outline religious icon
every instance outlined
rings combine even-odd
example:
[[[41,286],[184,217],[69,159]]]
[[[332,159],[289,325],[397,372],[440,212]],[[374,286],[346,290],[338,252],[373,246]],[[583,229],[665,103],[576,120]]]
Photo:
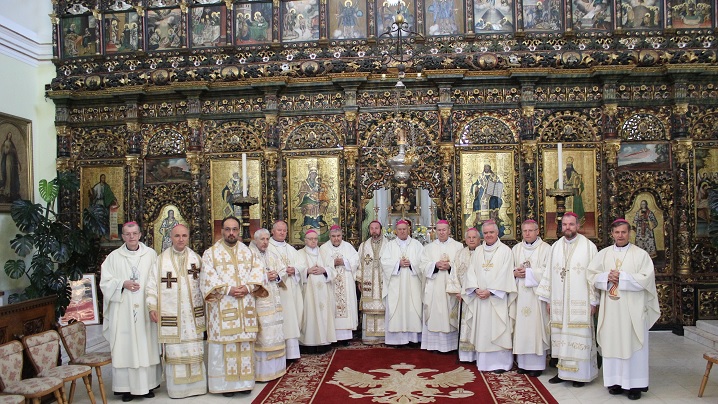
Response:
[[[189,28],[191,44],[194,48],[200,47],[223,46],[226,40],[225,7],[221,6],[209,6],[207,7],[198,7],[192,8],[189,14]]]
[[[99,34],[99,29],[98,22],[91,13],[86,15],[69,17],[62,20],[61,24],[62,28],[60,48],[62,53],[62,57],[66,58],[82,56],[93,55],[99,52],[97,42]]]
[[[579,0],[572,0],[573,7],[572,8],[573,15],[572,18],[574,30],[608,30],[612,28],[613,12],[612,13],[613,2],[600,0],[593,1]]]
[[[668,5],[673,28],[711,28],[711,15],[716,3],[709,0],[669,0],[667,4]]]
[[[110,54],[137,51],[140,45],[141,25],[138,14],[134,11],[125,12],[107,13],[103,15],[104,45],[105,54]]]
[[[0,114],[0,170],[0,211],[10,211],[11,203],[18,199],[33,200],[32,189],[33,182],[32,175],[32,146],[31,141],[32,137],[30,121],[8,115]]]
[[[273,16],[271,3],[240,3],[234,5],[234,11],[235,15],[234,22],[234,36],[235,44],[239,45],[255,43],[268,42],[272,40],[272,24]]]
[[[425,0],[427,21],[426,22],[426,31],[427,35],[453,35],[463,32],[463,13],[460,12],[463,6],[463,1],[455,0]]]
[[[211,214],[213,226],[213,240],[219,240],[221,236],[221,222],[225,217],[232,216],[241,218],[242,214],[240,206],[232,204],[236,199],[243,196],[242,162],[241,158],[236,160],[211,160],[210,164],[211,180],[210,184],[211,192]],[[247,158],[247,196],[259,198],[259,203],[249,207],[250,219],[250,234],[260,228],[263,209],[262,204],[261,186],[264,182],[262,177],[261,160],[257,158]]]
[[[180,48],[185,42],[182,26],[182,13],[178,7],[171,9],[147,10],[147,50],[152,51],[159,50]]]
[[[525,30],[530,31],[555,31],[563,29],[562,19],[564,14],[563,11],[563,2],[558,0],[532,0],[523,2],[523,17]]]
[[[366,7],[366,2],[359,0],[342,0],[329,2],[330,12],[329,10],[330,20],[330,35],[332,39],[343,39],[366,38],[367,34]]]
[[[289,242],[298,244],[303,242],[303,237],[307,230],[312,229],[317,231],[321,243],[329,240],[329,230],[332,225],[338,223],[339,207],[339,199],[338,195],[339,183],[338,169],[339,165],[338,157],[302,158],[293,158],[289,157],[287,162],[290,175],[288,179],[289,187]]]
[[[415,30],[416,17],[415,12],[415,0],[400,0],[396,1],[390,0],[377,1],[376,23],[378,36],[388,31],[394,22],[398,14],[402,15],[407,25],[409,30]],[[408,35],[405,30],[402,34]]]
[[[655,266],[662,266],[665,261],[665,242],[663,229],[665,222],[663,209],[659,209],[656,203],[656,198],[651,192],[642,192],[635,195],[630,209],[626,211],[625,218],[631,223],[631,242],[636,246],[645,250],[649,254]]]
[[[120,240],[120,229],[124,220],[124,209],[123,205],[124,187],[124,167],[120,166],[114,167],[108,167],[81,167],[81,189],[85,191],[80,192],[81,204],[82,209],[91,205],[95,205],[103,207],[107,212],[108,216],[109,234],[108,241]]]
[[[663,10],[663,2],[656,0],[644,0],[640,1],[624,0],[620,0],[618,7],[621,8],[620,13],[621,17],[617,25],[620,27],[628,29],[643,29],[660,28],[663,24],[662,18]]]
[[[705,237],[709,236],[709,227],[716,225],[714,218],[718,216],[718,210],[715,204],[711,205],[711,199],[717,200],[718,196],[718,148],[696,148],[694,152],[695,158],[695,213],[696,221],[695,228],[697,237]]]
[[[319,9],[318,0],[298,0],[290,2],[284,2],[282,9],[282,42],[292,42],[314,40],[319,39]]]
[[[515,19],[514,14],[514,0],[490,0],[481,2],[483,1],[474,2],[474,31],[478,33],[499,32],[513,32]]]
[[[171,233],[172,229],[179,224],[188,225],[185,219],[182,217],[180,209],[176,206],[172,205],[165,205],[152,226],[152,245],[156,251],[161,252],[172,246]]]

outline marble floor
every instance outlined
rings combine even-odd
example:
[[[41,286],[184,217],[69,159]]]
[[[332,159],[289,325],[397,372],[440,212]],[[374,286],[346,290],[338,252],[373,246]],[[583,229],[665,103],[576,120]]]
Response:
[[[706,361],[701,357],[709,348],[667,331],[650,332],[650,391],[643,394],[640,403],[673,403],[677,404],[696,403],[718,403],[718,366],[715,367],[702,398],[697,397],[699,386],[706,367]],[[548,379],[555,375],[556,369],[549,369],[539,378],[560,404],[597,403],[622,403],[632,402],[625,396],[610,396],[603,384],[602,376],[593,382],[581,388],[573,388],[570,383],[562,383],[557,385],[549,384]],[[169,399],[163,383],[153,399],[137,398],[132,401],[133,404],[165,404],[181,402],[202,404],[249,403],[257,396],[265,384],[259,382],[250,396],[237,394],[232,398],[211,394],[178,400]],[[76,388],[74,404],[90,404],[86,390],[80,386]],[[102,370],[107,390],[111,391],[111,369],[107,366]],[[114,396],[110,393],[109,402],[122,403],[120,396]],[[98,385],[93,382],[95,396],[101,404]]]

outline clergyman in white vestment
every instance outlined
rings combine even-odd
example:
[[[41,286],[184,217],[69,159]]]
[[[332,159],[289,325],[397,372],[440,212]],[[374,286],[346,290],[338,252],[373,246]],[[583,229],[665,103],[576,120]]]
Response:
[[[420,264],[423,247],[421,243],[409,236],[409,223],[404,220],[398,220],[395,229],[397,237],[386,244],[380,253],[383,272],[383,297],[386,309],[385,320],[385,344],[390,345],[402,345],[420,342],[422,327],[422,273]]]
[[[581,387],[587,382],[594,380],[598,376],[597,357],[593,319],[598,303],[597,290],[589,283],[587,269],[589,264],[598,251],[595,244],[579,233],[578,216],[572,212],[566,212],[562,219],[563,236],[552,245],[548,264],[540,284],[535,293],[548,304],[551,332],[551,353],[553,358],[558,358],[558,374],[549,380],[550,383],[560,383],[566,380],[573,381],[573,387]]]
[[[157,324],[160,343],[164,345],[164,360],[168,394],[170,398],[183,398],[207,393],[207,382],[204,355],[205,306],[200,287],[201,258],[187,246],[189,239],[188,227],[178,224],[168,231],[172,245],[163,251],[158,257],[147,286],[147,306],[152,322]]]
[[[648,331],[661,315],[655,283],[654,266],[649,254],[644,250],[629,243],[630,225],[625,219],[618,219],[611,225],[611,233],[615,244],[601,250],[589,264],[589,279],[601,292],[597,329],[597,342],[601,349],[603,360],[603,372],[604,384],[613,396],[628,391],[628,398],[634,400],[639,399],[642,391],[646,391],[649,383],[649,346]]]
[[[151,323],[145,300],[145,288],[157,256],[155,251],[139,241],[142,235],[140,227],[134,222],[128,222],[123,226],[122,235],[125,244],[109,254],[101,266],[101,274],[100,287],[104,297],[103,308],[104,317],[103,328],[103,335],[109,343],[112,357],[113,383],[113,392],[123,393],[122,401],[130,401],[136,396],[154,397],[153,389],[157,387],[162,380],[162,372],[157,331],[157,327]]]
[[[358,250],[359,260],[359,268],[355,277],[361,291],[360,310],[362,314],[362,343],[370,345],[384,343],[385,333],[385,308],[382,296],[383,284],[383,272],[381,264],[380,253],[387,241],[382,232],[382,224],[377,221],[372,221],[369,225],[369,233],[370,237],[361,244]]]
[[[341,226],[333,225],[330,230],[330,241],[323,244],[319,249],[332,259],[336,277],[332,282],[335,296],[335,328],[337,341],[344,341],[345,344],[353,338],[353,332],[358,326],[358,312],[356,290],[354,278],[358,267],[359,259],[358,253],[349,242],[344,241]]]
[[[545,303],[534,293],[541,280],[548,261],[551,246],[539,237],[539,226],[534,220],[525,220],[522,225],[522,241],[512,248],[514,267],[513,274],[516,280],[518,293],[515,308],[515,322],[513,334],[513,351],[517,358],[518,368],[518,373],[536,377],[541,375],[546,366],[546,353],[550,346],[548,322],[549,318]]]
[[[459,348],[458,346],[459,360],[462,362],[474,362],[477,356],[473,341],[475,337],[474,323],[467,322],[467,304],[463,302],[462,294],[467,281],[466,277],[474,254],[481,243],[480,232],[475,228],[470,228],[466,230],[464,238],[467,246],[458,252],[455,258],[456,270],[452,271],[446,290],[460,300],[459,321]]]
[[[515,303],[516,295],[516,285],[512,274],[513,264],[511,249],[498,239],[498,227],[493,220],[486,220],[482,226],[484,242],[473,255],[466,276],[462,297],[467,306],[466,314],[468,323],[472,324],[473,336],[473,344],[476,351],[476,363],[479,371],[492,371],[500,374],[513,368],[512,340],[513,320],[511,316],[511,305]]]
[[[304,307],[303,298],[303,281],[306,277],[306,267],[299,259],[298,252],[293,246],[286,242],[288,228],[286,222],[279,220],[272,225],[270,243],[268,249],[281,258],[281,267],[279,273],[280,280],[284,286],[279,290],[283,313],[283,330],[286,347],[286,357],[288,361],[300,358],[299,340]]]
[[[421,345],[421,349],[449,352],[458,349],[458,321],[459,299],[453,294],[446,293],[447,287],[451,274],[457,268],[454,261],[459,251],[463,250],[463,245],[450,237],[450,226],[447,220],[439,220],[436,225],[436,231],[438,238],[424,247],[420,264],[426,278],[423,302],[424,306]]]

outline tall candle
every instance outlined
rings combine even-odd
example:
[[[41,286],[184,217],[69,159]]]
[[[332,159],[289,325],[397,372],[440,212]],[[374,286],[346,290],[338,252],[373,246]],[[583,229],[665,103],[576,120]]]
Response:
[[[563,164],[563,160],[562,143],[558,143],[558,162],[557,160],[558,168],[558,189],[562,189],[564,188],[562,171]]]
[[[247,164],[246,153],[242,153],[242,187],[243,197],[247,197],[248,188],[247,177]]]

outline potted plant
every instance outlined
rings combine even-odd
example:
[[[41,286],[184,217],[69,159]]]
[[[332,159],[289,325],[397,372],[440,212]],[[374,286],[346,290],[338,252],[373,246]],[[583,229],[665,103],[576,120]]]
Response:
[[[12,279],[27,277],[30,283],[21,293],[11,295],[10,300],[14,302],[55,295],[57,296],[55,311],[57,317],[62,316],[70,301],[70,291],[69,281],[79,280],[92,264],[99,250],[99,238],[109,233],[108,214],[104,207],[93,205],[83,210],[82,227],[77,226],[77,220],[71,220],[74,212],[55,212],[55,202],[62,191],[77,192],[81,186],[75,174],[61,171],[55,179],[48,181],[44,179],[39,182],[39,194],[45,202],[45,206],[21,199],[14,201],[11,207],[11,216],[18,229],[23,232],[10,241],[10,245],[21,258],[8,260],[4,266],[5,273]],[[30,264],[27,266],[24,258],[31,254]]]

